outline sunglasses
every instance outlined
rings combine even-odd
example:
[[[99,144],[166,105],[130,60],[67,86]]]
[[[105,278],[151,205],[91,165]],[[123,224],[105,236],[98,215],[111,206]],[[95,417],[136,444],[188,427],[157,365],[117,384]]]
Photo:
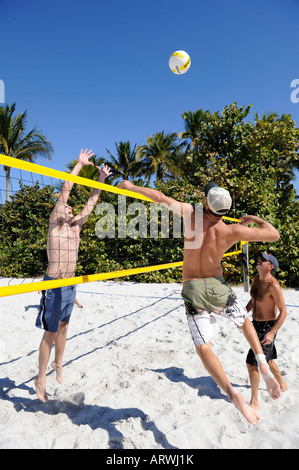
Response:
[[[262,263],[265,262],[269,261],[270,260],[265,260],[267,259],[260,257],[262,258],[258,258],[260,259]]]

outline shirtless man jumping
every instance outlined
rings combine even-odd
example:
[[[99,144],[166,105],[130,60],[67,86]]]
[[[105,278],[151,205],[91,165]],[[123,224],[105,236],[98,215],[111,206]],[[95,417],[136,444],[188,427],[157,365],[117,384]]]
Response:
[[[148,188],[139,187],[125,180],[120,184],[120,188],[136,192],[145,196],[157,203],[164,205],[170,210],[183,216],[185,228],[184,240],[183,283],[182,295],[185,302],[187,318],[191,334],[198,354],[207,370],[235,406],[251,424],[256,425],[259,419],[258,411],[246,404],[245,397],[235,392],[225,373],[217,356],[212,352],[210,340],[218,330],[215,313],[231,319],[236,325],[242,329],[245,336],[256,356],[260,371],[272,398],[277,399],[280,395],[280,386],[269,369],[254,327],[247,317],[247,311],[223,278],[223,271],[221,263],[224,253],[237,242],[243,240],[254,242],[259,241],[275,241],[279,239],[279,233],[271,224],[255,216],[247,216],[243,218],[242,224],[226,225],[221,219],[230,209],[232,200],[228,192],[214,183],[210,183],[206,186],[205,191],[207,197],[204,211],[199,211],[190,204],[178,202],[158,191]],[[258,227],[250,228],[243,225],[253,223]]]
[[[286,391],[288,387],[281,375],[279,368],[275,360],[277,357],[277,353],[274,341],[277,333],[287,317],[287,312],[281,288],[278,282],[272,274],[277,270],[279,265],[278,261],[274,256],[260,252],[257,267],[258,275],[254,276],[251,289],[251,298],[246,307],[248,312],[253,311],[253,324],[256,330],[271,371],[277,380],[282,391]],[[256,360],[252,349],[250,349],[246,359],[247,366],[250,378],[252,395],[250,405],[257,410],[262,409],[258,399],[258,392],[260,377]],[[277,307],[280,311],[277,317]]]
[[[86,204],[81,213],[74,216],[71,208],[67,203],[73,184],[72,182],[66,181],[55,206],[50,216],[49,223],[47,246],[48,266],[44,280],[61,279],[74,277],[77,262],[80,239],[80,232],[83,225],[87,220],[98,200],[101,190],[93,189]],[[55,358],[51,365],[56,372],[56,378],[59,383],[63,383],[62,370],[62,361],[66,343],[68,325],[76,297],[76,286],[67,286],[59,288],[51,289],[42,292],[40,308],[36,321],[36,326],[45,330],[39,349],[39,372],[35,380],[35,387],[38,398],[45,403],[48,399],[46,389],[46,372],[52,346],[55,342]],[[77,163],[70,174],[77,176],[84,165],[94,165],[88,160],[95,154],[91,151],[81,149]],[[111,174],[111,170],[104,163],[102,168],[98,167],[99,175],[98,181],[103,183],[107,177]]]

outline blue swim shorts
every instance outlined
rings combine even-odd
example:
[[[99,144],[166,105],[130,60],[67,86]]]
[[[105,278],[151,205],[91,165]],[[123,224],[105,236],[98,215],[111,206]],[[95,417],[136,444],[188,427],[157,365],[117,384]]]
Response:
[[[50,332],[57,332],[61,321],[65,322],[69,322],[75,301],[76,295],[76,285],[71,286],[64,286],[59,288],[44,290],[42,292],[39,311],[36,321],[35,326]],[[45,275],[43,281],[55,279],[46,275]]]

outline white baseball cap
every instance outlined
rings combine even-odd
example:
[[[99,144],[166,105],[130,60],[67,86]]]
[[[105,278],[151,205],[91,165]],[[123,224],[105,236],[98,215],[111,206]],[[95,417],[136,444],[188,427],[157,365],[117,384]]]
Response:
[[[232,201],[231,197],[229,193],[226,189],[219,187],[212,187],[209,191],[207,197],[207,201],[209,209],[215,214],[220,215],[224,215],[231,207]]]

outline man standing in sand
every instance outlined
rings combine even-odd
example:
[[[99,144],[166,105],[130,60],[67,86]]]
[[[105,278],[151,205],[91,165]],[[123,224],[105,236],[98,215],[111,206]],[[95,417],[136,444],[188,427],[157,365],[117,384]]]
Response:
[[[258,275],[254,276],[250,293],[251,298],[246,307],[248,312],[253,311],[253,325],[255,328],[271,371],[277,380],[282,391],[286,391],[288,387],[281,375],[279,368],[275,360],[277,357],[277,353],[274,341],[277,333],[287,317],[287,312],[281,288],[278,282],[272,274],[278,269],[279,265],[278,260],[272,255],[260,252],[257,267]],[[250,405],[257,410],[262,409],[258,399],[258,393],[260,378],[258,367],[253,351],[250,349],[247,356],[246,361],[250,379],[252,395]],[[277,317],[277,307],[280,311]]]
[[[74,216],[71,208],[67,203],[73,184],[72,182],[66,181],[63,186],[56,204],[50,216],[49,223],[47,246],[48,266],[44,280],[48,280],[69,278],[74,276],[77,262],[80,239],[80,232],[83,225],[87,220],[98,200],[101,190],[93,189],[86,204],[81,213]],[[57,381],[62,384],[62,361],[66,343],[68,325],[76,297],[76,286],[66,286],[42,291],[40,309],[36,321],[36,326],[45,330],[39,349],[39,372],[35,380],[35,387],[38,398],[45,403],[48,399],[46,391],[46,372],[51,350],[53,343],[55,344],[55,358],[51,365],[55,369]],[[77,176],[84,165],[94,165],[88,160],[95,154],[91,151],[81,149],[78,161],[70,174]],[[97,167],[99,171],[99,182],[104,183],[105,179],[111,174],[111,170],[103,163],[103,168]]]
[[[185,302],[187,318],[191,334],[198,354],[209,373],[235,406],[251,424],[256,425],[259,419],[258,411],[246,404],[245,397],[235,392],[224,371],[218,358],[211,349],[210,340],[218,331],[217,323],[214,313],[227,317],[243,330],[245,336],[256,356],[263,379],[272,398],[277,399],[280,395],[280,386],[269,369],[254,327],[247,317],[247,311],[224,279],[221,261],[225,252],[238,241],[244,240],[253,242],[258,241],[275,241],[279,239],[279,233],[271,224],[255,216],[242,217],[242,224],[226,225],[221,218],[227,213],[231,206],[232,201],[228,191],[212,182],[205,186],[206,202],[205,209],[201,211],[189,204],[179,202],[158,191],[148,188],[139,187],[125,180],[120,184],[120,189],[125,189],[139,193],[177,213],[183,217],[185,229],[184,239],[183,284],[182,296]],[[243,225],[254,223],[257,227],[250,228]]]

